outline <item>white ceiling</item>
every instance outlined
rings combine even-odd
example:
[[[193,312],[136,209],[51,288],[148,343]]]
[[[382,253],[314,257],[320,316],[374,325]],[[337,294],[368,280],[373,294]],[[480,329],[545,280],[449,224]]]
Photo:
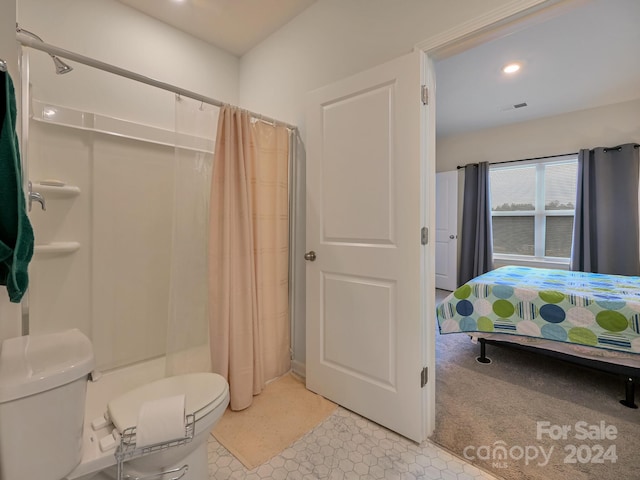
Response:
[[[592,0],[574,10],[545,22],[489,42],[435,63],[436,77],[436,122],[438,136],[442,136],[523,121],[640,98],[640,0]],[[501,72],[502,67],[513,60],[524,63],[521,71],[509,78]],[[526,101],[527,107],[516,109],[512,106]]]
[[[569,12],[525,28],[435,63],[437,89],[437,134],[442,136],[523,121],[640,98],[640,0],[582,0],[582,4]],[[123,3],[238,56],[242,55],[315,2],[317,0],[182,0],[118,0]],[[500,70],[506,63],[515,60],[523,63],[522,71],[508,79]],[[527,107],[515,109],[512,105],[527,102]]]
[[[317,0],[119,0],[120,2],[174,27],[191,34],[237,56],[241,56],[311,5]]]

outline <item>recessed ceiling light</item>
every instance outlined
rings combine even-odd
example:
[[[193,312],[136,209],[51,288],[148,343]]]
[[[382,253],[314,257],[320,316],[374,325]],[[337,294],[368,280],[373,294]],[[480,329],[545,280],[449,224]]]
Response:
[[[520,70],[521,66],[520,64],[516,63],[510,63],[503,67],[502,71],[507,74],[512,74]]]

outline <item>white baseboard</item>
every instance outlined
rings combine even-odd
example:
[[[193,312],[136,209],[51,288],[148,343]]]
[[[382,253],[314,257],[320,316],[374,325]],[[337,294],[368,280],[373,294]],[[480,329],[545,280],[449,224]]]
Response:
[[[295,360],[293,360],[291,366],[292,371],[297,375],[303,378],[306,378],[306,364],[300,362]]]

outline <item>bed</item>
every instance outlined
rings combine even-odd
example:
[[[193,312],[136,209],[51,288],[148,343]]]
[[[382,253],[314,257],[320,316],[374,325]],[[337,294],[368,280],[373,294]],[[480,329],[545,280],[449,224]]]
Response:
[[[465,333],[480,343],[480,362],[489,363],[486,353],[486,343],[506,343],[623,376],[625,380],[625,399],[621,401],[626,407],[637,408],[634,401],[635,383],[640,377],[640,277],[634,277],[512,266],[507,266],[489,272],[469,281],[447,296],[436,309],[440,334]]]

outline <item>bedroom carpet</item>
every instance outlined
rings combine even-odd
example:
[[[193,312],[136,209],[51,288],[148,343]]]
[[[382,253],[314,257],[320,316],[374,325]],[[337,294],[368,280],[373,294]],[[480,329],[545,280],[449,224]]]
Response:
[[[472,344],[468,336],[461,334],[438,335],[436,342],[436,428],[432,440],[462,458],[474,457],[472,463],[508,480],[598,480],[640,479],[640,411],[627,408],[617,402],[624,396],[624,384],[620,378],[531,353],[487,344],[487,354],[494,362],[487,365],[474,361],[479,354],[479,345]],[[504,460],[488,459],[501,446],[506,447],[507,455]],[[593,438],[582,439],[585,430]],[[640,403],[640,395],[636,389],[636,403]],[[546,431],[537,431],[546,425]],[[566,433],[563,438],[562,427]]]
[[[260,395],[255,396],[252,405],[244,410],[235,412],[228,409],[212,432],[213,436],[249,470],[261,465],[293,443],[326,418],[335,410],[336,405],[320,396],[306,389],[304,383],[293,374],[288,374],[268,384]]]

